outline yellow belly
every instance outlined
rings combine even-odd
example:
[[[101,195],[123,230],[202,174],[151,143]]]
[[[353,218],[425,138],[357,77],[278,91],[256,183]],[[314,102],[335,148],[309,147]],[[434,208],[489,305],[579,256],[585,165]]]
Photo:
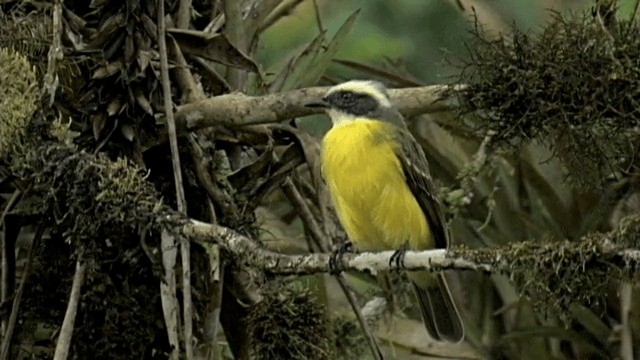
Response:
[[[400,163],[395,154],[394,143],[390,137],[391,125],[377,121],[359,120],[347,124],[335,127],[328,132],[323,141],[322,170],[339,217],[350,239],[364,250],[374,250],[397,249],[407,244],[412,249],[420,249],[431,248],[435,246],[426,218],[419,205],[408,186]]]

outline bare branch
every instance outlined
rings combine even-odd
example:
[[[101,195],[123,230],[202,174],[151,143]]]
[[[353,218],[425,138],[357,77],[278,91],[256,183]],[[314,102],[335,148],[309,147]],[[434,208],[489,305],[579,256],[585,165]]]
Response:
[[[178,10],[176,23],[178,28],[186,29],[189,27],[189,23],[191,19],[192,0],[179,0],[179,6]]]
[[[64,360],[68,358],[69,351],[73,335],[75,320],[77,313],[81,292],[81,288],[84,282],[86,266],[80,258],[76,262],[76,268],[72,284],[69,300],[60,332],[54,355],[54,360]]]
[[[216,125],[238,126],[278,122],[296,117],[310,115],[319,111],[305,107],[306,103],[322,97],[328,89],[327,87],[313,87],[261,96],[250,96],[240,93],[227,94],[188,104],[179,107],[175,114],[179,134]],[[447,111],[457,108],[456,101],[451,96],[447,97],[449,93],[456,93],[466,89],[465,85],[434,85],[429,86],[388,90],[392,101],[405,116],[410,117],[420,114]]]
[[[164,1],[158,1],[157,9],[158,17],[158,47],[160,55],[160,61],[161,79],[164,98],[164,108],[166,117],[167,131],[169,136],[178,211],[185,214],[187,209],[182,177],[173,108],[168,66],[168,57],[166,39],[166,31]],[[178,321],[175,276],[175,260],[177,255],[171,247],[175,245],[173,236],[163,233],[162,244],[163,260],[166,284],[161,283],[163,309],[170,343],[173,347],[171,358],[176,359],[179,354],[179,345],[177,341]],[[192,309],[190,275],[190,245],[188,241],[181,241],[181,248],[183,276],[183,305],[185,326],[184,331],[185,350],[187,359],[193,359],[193,344]],[[171,262],[173,266],[166,266]]]
[[[57,0],[54,2],[53,13],[53,30],[52,32],[53,36],[51,45],[49,50],[48,57],[47,72],[44,78],[44,82],[43,86],[49,96],[49,105],[52,105],[55,99],[55,94],[60,81],[57,72],[57,63],[63,59],[63,48],[61,39],[63,30],[62,9],[62,0]]]

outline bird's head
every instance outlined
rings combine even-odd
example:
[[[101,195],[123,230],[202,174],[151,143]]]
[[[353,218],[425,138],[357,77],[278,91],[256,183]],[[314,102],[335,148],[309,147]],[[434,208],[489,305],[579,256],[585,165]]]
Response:
[[[389,99],[385,86],[381,82],[366,80],[353,80],[335,86],[329,89],[321,99],[305,104],[309,107],[324,109],[332,120],[334,126],[344,125],[356,120],[369,119],[384,120],[385,116],[382,115],[394,109]]]

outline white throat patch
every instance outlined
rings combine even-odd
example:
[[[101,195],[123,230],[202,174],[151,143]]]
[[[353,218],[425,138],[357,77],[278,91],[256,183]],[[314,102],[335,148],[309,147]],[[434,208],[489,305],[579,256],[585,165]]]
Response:
[[[347,125],[358,119],[358,117],[354,115],[335,109],[328,109],[326,114],[330,117],[333,127],[338,127],[342,126]]]

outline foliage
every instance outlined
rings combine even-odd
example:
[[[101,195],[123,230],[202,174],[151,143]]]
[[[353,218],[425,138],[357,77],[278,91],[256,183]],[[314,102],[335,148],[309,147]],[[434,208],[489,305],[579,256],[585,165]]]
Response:
[[[264,299],[258,304],[252,308],[247,320],[251,342],[252,358],[259,359],[277,359],[281,358],[302,359],[333,359],[333,351],[329,339],[329,325],[323,315],[325,310],[310,293],[308,289],[293,285],[271,283],[263,292]]]
[[[531,35],[515,29],[511,35],[494,39],[476,29],[476,40],[471,48],[469,60],[460,80],[472,86],[464,96],[465,111],[478,112],[482,129],[493,136],[493,143],[500,146],[514,146],[524,141],[538,140],[552,148],[568,167],[571,180],[582,185],[600,185],[609,176],[632,171],[637,153],[638,133],[632,130],[640,124],[639,106],[640,68],[636,60],[640,54],[640,27],[635,20],[618,22],[606,28],[593,16],[576,17],[557,14],[541,33]]]
[[[0,159],[6,158],[14,152],[24,152],[23,143],[26,130],[30,120],[37,107],[37,102],[39,97],[35,71],[26,58],[20,54],[5,48],[0,48],[0,107],[1,111],[0,116]]]
[[[537,33],[501,26],[513,18],[526,27],[545,16],[535,2],[494,3],[477,1],[477,22],[502,34],[498,39],[477,28],[463,80],[471,85],[462,99],[463,114],[440,113],[409,120],[415,135],[427,151],[433,176],[442,182],[455,244],[465,243],[471,255],[486,256],[488,247],[506,250],[499,264],[513,277],[462,274],[453,291],[464,306],[468,342],[487,358],[561,358],[618,355],[619,334],[636,325],[623,325],[612,291],[636,264],[620,270],[598,260],[608,240],[623,247],[638,247],[638,222],[632,217],[622,223],[615,239],[604,239],[599,234],[636,209],[627,200],[637,193],[637,78],[638,26],[629,20],[604,28],[592,18],[558,15]],[[175,198],[171,158],[157,120],[163,118],[154,2],[64,1],[64,58],[57,63],[60,85],[52,108],[38,104],[39,90],[35,80],[44,73],[51,36],[51,4],[9,0],[0,5],[0,47],[0,65],[12,68],[0,73],[0,95],[8,88],[11,96],[0,96],[0,183],[25,191],[12,211],[25,225],[43,221],[51,227],[46,243],[39,249],[25,293],[17,342],[28,344],[39,327],[57,328],[62,319],[74,261],[80,254],[89,265],[74,335],[74,355],[116,358],[166,356],[168,349],[158,293],[160,267],[158,233],[177,229],[185,219],[169,209]],[[179,80],[181,68],[190,70],[205,97],[241,90],[259,94],[335,82],[347,77],[374,78],[396,87],[444,81],[455,69],[438,64],[443,48],[458,52],[462,49],[463,11],[449,4],[464,2],[367,1],[351,0],[336,5],[318,1],[318,14],[312,1],[286,1],[300,7],[266,14],[242,13],[247,44],[235,43],[226,36],[234,24],[223,16],[222,2],[193,1],[189,30],[172,28],[169,33],[173,104],[180,106],[192,100]],[[218,126],[179,139],[189,217],[222,224],[249,235],[257,234],[256,209],[275,217],[292,235],[283,240],[286,250],[318,250],[292,201],[281,188],[289,177],[314,216],[334,235],[331,210],[325,205],[317,168],[317,141],[304,133],[305,121],[291,120],[291,124],[229,129]],[[348,306],[335,301],[330,283],[308,288],[271,281],[260,290],[263,301],[247,305],[251,316],[223,324],[228,343],[249,340],[255,357],[268,356],[353,359],[367,357],[366,342],[351,316],[333,315]],[[198,248],[192,253],[197,338],[205,339],[203,325],[215,298],[210,255]],[[403,301],[406,289],[394,283],[386,298]],[[388,345],[396,351],[418,352],[399,338]],[[369,278],[356,288],[362,300],[372,286]],[[174,45],[184,53],[185,67],[171,50]],[[562,250],[579,249],[582,256],[567,257]],[[165,4],[174,20],[178,2]],[[246,306],[225,289],[232,302]],[[241,334],[236,337],[225,331],[232,327]],[[456,345],[445,350],[455,357]],[[530,239],[544,239],[535,243],[518,243]],[[50,332],[45,346],[53,346]]]

